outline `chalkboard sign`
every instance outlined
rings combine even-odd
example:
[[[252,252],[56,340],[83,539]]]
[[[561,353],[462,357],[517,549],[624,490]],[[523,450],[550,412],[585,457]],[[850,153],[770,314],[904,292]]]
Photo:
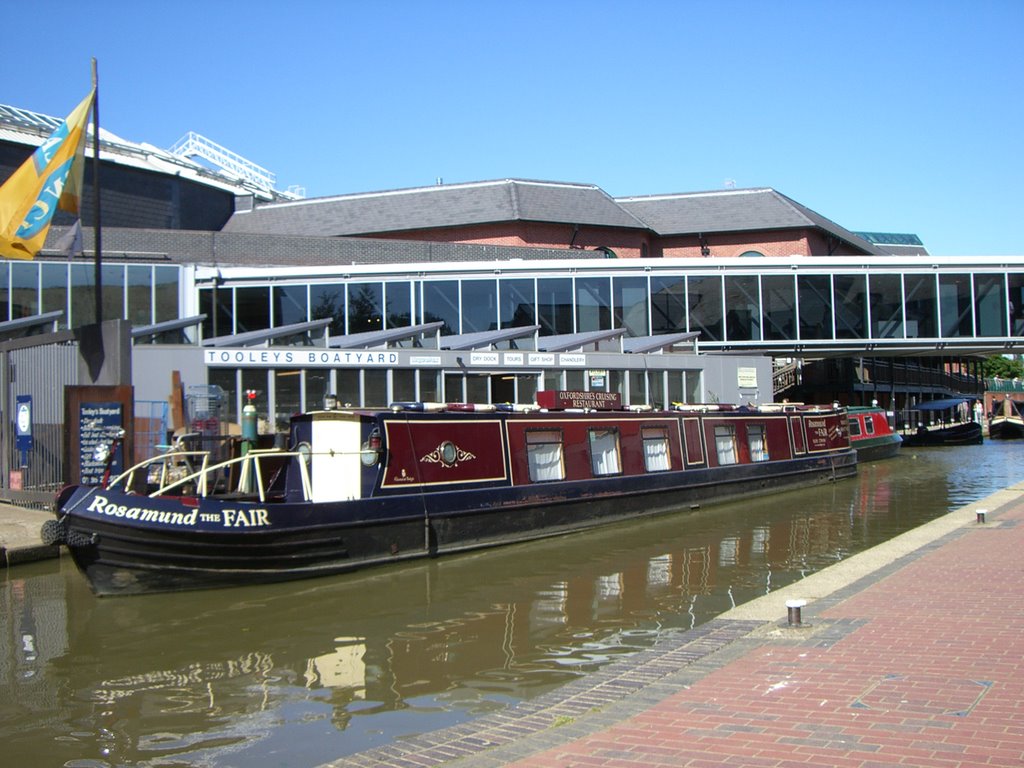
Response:
[[[79,467],[81,483],[87,485],[101,485],[107,461],[98,461],[95,456],[96,448],[110,445],[119,429],[124,428],[122,404],[118,402],[81,402],[79,406]],[[123,443],[119,440],[111,467],[113,476],[123,470]]]

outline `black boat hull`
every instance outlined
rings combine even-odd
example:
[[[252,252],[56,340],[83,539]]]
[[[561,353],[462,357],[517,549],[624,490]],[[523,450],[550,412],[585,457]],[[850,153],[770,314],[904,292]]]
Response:
[[[193,511],[185,514],[179,501],[80,488],[63,506],[72,511],[61,518],[50,539],[68,545],[73,559],[97,595],[139,594],[258,584],[337,574],[369,566],[442,555],[572,533],[602,525],[681,510],[704,504],[838,480],[857,474],[857,454],[854,450],[777,462],[664,473],[655,476],[611,478],[600,483],[564,482],[539,486],[465,490],[369,500],[318,504],[275,504],[271,510],[246,501],[232,504],[234,528],[202,523],[203,511],[226,505],[225,501],[201,499]],[[143,516],[155,517],[154,513],[192,515],[192,525],[176,527],[129,519],[140,502],[146,505]],[[260,515],[272,515],[273,525],[259,526]]]

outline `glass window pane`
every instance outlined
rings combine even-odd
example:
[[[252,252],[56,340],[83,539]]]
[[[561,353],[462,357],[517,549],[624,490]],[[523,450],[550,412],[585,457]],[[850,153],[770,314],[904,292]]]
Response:
[[[240,287],[235,289],[235,300],[234,305],[235,333],[242,333],[270,328],[270,318],[269,287]]]
[[[650,281],[651,311],[651,333],[655,335],[676,332],[684,332],[688,330],[687,318],[685,281],[684,277],[652,277]]]
[[[311,320],[324,319],[330,318],[332,322],[329,327],[330,336],[343,336],[346,332],[345,319],[346,315],[345,288],[343,284],[312,284],[310,288],[310,295],[309,299]]]
[[[308,314],[307,285],[295,285],[293,286],[274,286],[271,293],[273,310],[273,326],[277,327],[306,322]]]
[[[833,278],[834,301],[833,305],[836,323],[836,337],[842,339],[867,338],[867,288],[865,275],[837,275]]]
[[[494,330],[497,326],[497,285],[495,280],[462,280],[461,284],[462,298],[462,333],[470,333]]]
[[[758,279],[756,276],[725,277],[726,338],[731,341],[760,341],[760,305]]]
[[[687,295],[689,310],[689,330],[700,332],[700,341],[723,341],[722,278],[717,276],[710,277],[688,277],[687,282]]]
[[[318,409],[323,407],[326,394],[336,394],[330,384],[330,370],[323,368],[307,368],[305,372],[305,408],[309,410]],[[343,402],[342,398],[338,398],[339,403]]]
[[[618,474],[622,471],[619,457],[619,431],[614,428],[593,428],[588,431],[593,476],[598,476]]]
[[[102,308],[104,320],[119,319],[126,319],[125,284],[125,271],[123,265],[102,265],[101,271],[103,304]]]
[[[362,404],[361,399],[359,370],[350,368],[336,369],[336,388],[337,402],[344,407],[360,407]]]
[[[614,328],[626,328],[628,336],[636,337],[649,335],[648,308],[648,282],[646,278],[640,277],[629,277],[625,278],[613,278]]]
[[[573,333],[573,310],[572,281],[568,278],[552,278],[550,279],[539,279],[537,283],[538,301],[538,322],[541,326],[540,335],[545,336]]]
[[[768,461],[769,457],[765,437],[765,429],[763,425],[748,425],[747,432],[748,446],[752,462]]]
[[[392,401],[416,401],[417,399],[415,380],[416,371],[412,369],[397,369],[392,372]]]
[[[1024,273],[1007,273],[1009,300],[1008,315],[1011,319],[1011,336],[1024,336]]]
[[[38,265],[34,263],[12,263],[11,268],[11,293],[12,319],[34,316],[40,313],[39,285],[39,274]]]
[[[607,330],[611,328],[611,311],[610,280],[606,278],[577,278],[575,282],[576,294],[576,320],[578,332],[583,332]]]
[[[386,311],[387,323],[387,328],[398,328],[407,327],[413,324],[412,284],[408,282],[391,282],[385,284]]]
[[[489,377],[485,376],[466,376],[465,381],[466,391],[465,402],[472,403],[486,403],[490,402],[489,391]]]
[[[1005,336],[1007,331],[1006,289],[1003,276],[999,275],[974,274],[975,287],[976,331],[979,336]]]
[[[937,282],[934,274],[919,275],[907,273],[904,278],[906,325],[906,334],[907,338],[937,337],[938,319]]]
[[[967,274],[939,274],[939,299],[942,337],[956,337],[973,335],[973,324],[971,275]]]
[[[387,370],[379,369],[369,369],[364,372],[364,407],[386,407],[392,400],[388,392]]]
[[[292,415],[296,414],[301,412],[302,370],[273,370],[275,390],[275,412],[273,422],[275,433],[288,432]]]
[[[68,328],[68,266],[63,264],[42,263],[41,267],[42,295],[42,313],[60,310],[65,314],[58,322],[58,328]]]
[[[222,287],[199,290],[199,309],[201,314],[205,314],[206,318],[202,324],[203,337],[207,339],[225,336],[233,334],[233,326],[231,318],[232,300],[232,289]],[[213,305],[215,299],[217,306],[215,311]]]
[[[441,336],[460,334],[459,298],[458,293],[458,281],[424,281],[423,286],[423,323],[430,323],[440,321],[444,323],[440,330]]]
[[[153,282],[154,322],[161,322],[179,319],[179,286],[181,271],[180,267],[156,266],[153,270]]]
[[[383,330],[383,284],[379,283],[353,283],[348,286],[348,333],[351,334]]]
[[[247,394],[251,389],[257,393],[253,402],[257,412],[257,434],[269,434],[271,430],[268,417],[269,409],[269,392],[268,377],[273,371],[262,369],[241,369],[243,406],[248,403]]]
[[[418,399],[427,402],[437,402],[441,401],[440,371],[434,370],[421,370],[418,372],[420,389]]]
[[[645,468],[647,472],[666,471],[670,469],[668,432],[666,428],[660,427],[642,428],[642,437],[644,454]]]
[[[799,317],[799,335],[801,339],[823,339],[832,337],[832,323],[830,311],[831,286],[828,275],[798,275],[797,282]]]
[[[509,279],[499,281],[500,301],[500,316],[499,320],[501,328],[522,327],[536,324],[536,315],[535,308],[536,302],[535,285],[533,279]]]
[[[763,324],[765,340],[791,340],[796,339],[795,279],[788,275],[766,275],[762,278]]]
[[[715,427],[715,440],[718,463],[720,465],[729,465],[737,463],[737,456],[735,442],[735,434],[734,427],[730,425],[721,425]]]
[[[900,274],[873,274],[868,276],[870,296],[870,313],[872,325],[872,338],[903,338],[902,302],[902,280]]]
[[[231,423],[239,423],[239,416],[237,405],[238,388],[237,383],[237,369],[231,368],[212,367],[207,369],[207,384],[223,389],[224,397],[222,404],[221,419]]]
[[[95,269],[93,264],[71,264],[71,271],[72,288],[71,293],[71,316],[68,326],[74,328],[95,323]]]
[[[530,480],[536,482],[559,480],[564,479],[564,469],[562,459],[562,437],[561,432],[554,430],[536,430],[527,432],[526,437],[527,458]]]
[[[153,323],[152,288],[152,270],[151,266],[129,265],[126,270],[127,287],[128,319],[132,325],[148,325]]]
[[[10,268],[8,263],[0,260],[0,322],[10,320],[11,297],[9,290],[9,284]],[[67,323],[67,317],[65,317],[63,322]]]

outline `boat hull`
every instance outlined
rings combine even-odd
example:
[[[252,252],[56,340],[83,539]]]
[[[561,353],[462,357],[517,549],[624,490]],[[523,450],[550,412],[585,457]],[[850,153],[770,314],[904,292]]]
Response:
[[[568,534],[611,523],[688,509],[707,503],[839,480],[857,474],[857,453],[852,450],[776,462],[661,473],[642,477],[618,477],[596,482],[563,482],[524,487],[492,488],[320,504],[303,503],[267,505],[210,498],[192,500],[192,505],[173,498],[151,498],[92,488],[77,488],[63,505],[67,511],[48,534],[51,540],[68,544],[73,559],[97,595],[139,594],[258,584],[342,573],[360,568]]]
[[[904,444],[910,447],[945,446],[975,445],[982,444],[984,439],[983,432],[981,425],[975,422],[968,422],[937,429],[926,429],[903,436]]]

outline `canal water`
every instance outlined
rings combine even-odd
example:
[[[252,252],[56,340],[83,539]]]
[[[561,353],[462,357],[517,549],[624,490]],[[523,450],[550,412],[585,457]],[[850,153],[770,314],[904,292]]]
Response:
[[[692,628],[747,600],[769,593],[922,523],[1024,479],[1024,444],[989,442],[973,447],[910,449],[893,459],[861,466],[857,479],[607,528],[587,534],[339,577],[281,585],[170,595],[96,599],[68,559],[15,567],[0,584],[0,764],[92,768],[112,766],[316,766],[341,756],[461,722],[543,693],[653,644],[661,635]]]

